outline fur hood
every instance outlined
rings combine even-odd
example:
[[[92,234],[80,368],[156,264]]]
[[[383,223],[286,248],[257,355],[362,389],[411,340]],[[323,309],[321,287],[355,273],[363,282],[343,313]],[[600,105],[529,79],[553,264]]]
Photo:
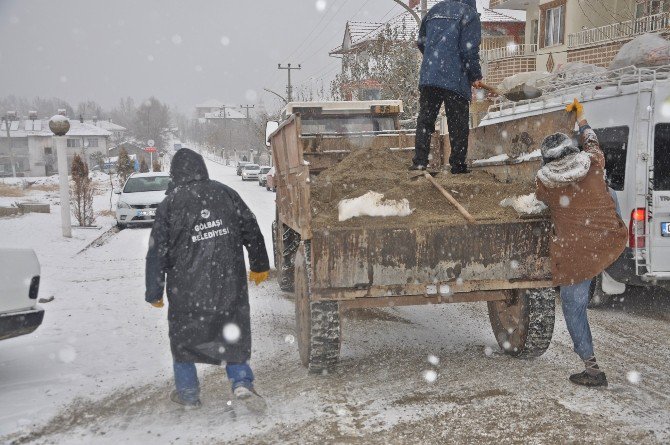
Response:
[[[581,181],[587,174],[591,165],[591,156],[586,152],[581,152],[566,156],[560,159],[549,162],[540,169],[537,174],[537,178],[548,188],[557,188]]]

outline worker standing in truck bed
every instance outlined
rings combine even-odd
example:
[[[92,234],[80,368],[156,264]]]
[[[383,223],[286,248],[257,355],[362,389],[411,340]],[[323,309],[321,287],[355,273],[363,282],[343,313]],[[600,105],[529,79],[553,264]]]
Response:
[[[421,68],[419,85],[420,95],[414,158],[410,170],[425,170],[428,164],[431,137],[435,130],[435,122],[442,104],[444,103],[448,126],[451,151],[449,162],[453,174],[467,173],[466,159],[468,146],[469,128],[469,105],[472,95],[471,87],[480,88],[482,76],[479,58],[479,48],[481,40],[481,24],[476,8],[475,0],[445,0],[432,7],[422,21],[417,42],[418,47],[424,56]]]

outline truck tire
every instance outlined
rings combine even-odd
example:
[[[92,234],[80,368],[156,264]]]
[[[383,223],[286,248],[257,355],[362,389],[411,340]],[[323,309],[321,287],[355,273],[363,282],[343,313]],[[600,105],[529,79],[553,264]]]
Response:
[[[310,241],[305,241],[299,246],[295,262],[295,294],[296,328],[300,357],[303,366],[307,367],[310,373],[325,373],[331,371],[336,365],[339,360],[341,341],[340,331],[341,333],[339,306],[338,301],[311,301],[311,262]]]
[[[276,219],[273,225],[273,240],[275,264],[277,271],[278,283],[281,290],[287,292],[294,292],[294,264],[296,252],[300,242],[300,235]]]
[[[498,344],[505,353],[518,358],[528,358],[537,357],[543,354],[549,346],[553,335],[555,316],[555,304],[557,293],[552,287],[544,289],[514,290],[507,291],[511,297],[507,300],[487,302],[490,321]]]
[[[608,305],[612,302],[613,296],[605,293],[602,288],[602,274],[598,274],[592,281],[589,290],[589,301],[588,308],[596,308],[603,307]]]

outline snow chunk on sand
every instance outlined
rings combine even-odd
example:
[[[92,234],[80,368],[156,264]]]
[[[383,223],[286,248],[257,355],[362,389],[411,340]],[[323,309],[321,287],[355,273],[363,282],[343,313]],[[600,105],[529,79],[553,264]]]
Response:
[[[535,193],[513,197],[509,198],[506,198],[500,202],[500,205],[504,207],[511,207],[520,214],[525,214],[534,215],[541,214],[547,207],[546,205],[537,199]]]
[[[338,205],[338,214],[339,221],[343,221],[360,216],[380,216],[384,217],[391,216],[409,216],[412,212],[407,199],[397,200],[390,200],[384,201],[384,195],[380,193],[369,191],[369,192],[357,198],[341,200]]]

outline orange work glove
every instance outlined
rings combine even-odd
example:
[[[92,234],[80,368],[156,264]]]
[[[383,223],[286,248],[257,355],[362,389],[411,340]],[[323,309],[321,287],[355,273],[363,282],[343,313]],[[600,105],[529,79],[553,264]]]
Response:
[[[578,122],[583,120],[584,118],[584,110],[583,105],[579,102],[577,98],[576,97],[572,103],[566,106],[566,112],[570,113],[571,112],[575,112],[576,116]]]
[[[259,272],[250,271],[249,276],[249,281],[253,281],[255,282],[257,286],[261,283],[265,281],[269,278],[269,271]]]
[[[163,308],[164,306],[164,302],[162,298],[161,299],[150,303],[153,307],[159,308]]]

